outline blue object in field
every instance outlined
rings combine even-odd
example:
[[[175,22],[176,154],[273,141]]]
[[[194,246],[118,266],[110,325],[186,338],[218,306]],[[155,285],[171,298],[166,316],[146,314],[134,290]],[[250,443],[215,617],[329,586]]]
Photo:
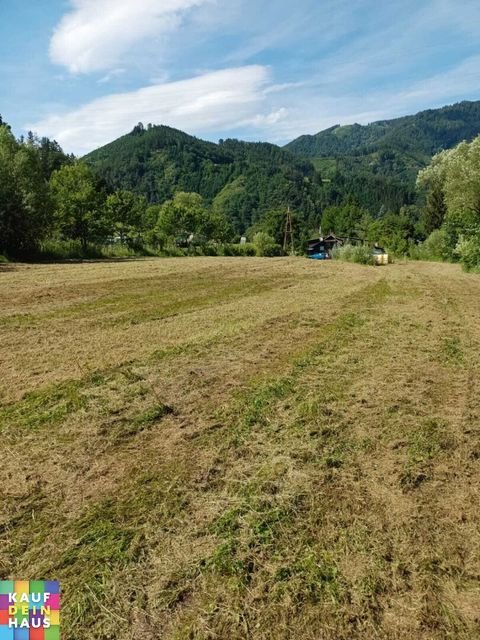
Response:
[[[308,256],[309,259],[318,260],[327,260],[331,259],[329,253],[327,252],[317,252],[315,253],[309,253]]]

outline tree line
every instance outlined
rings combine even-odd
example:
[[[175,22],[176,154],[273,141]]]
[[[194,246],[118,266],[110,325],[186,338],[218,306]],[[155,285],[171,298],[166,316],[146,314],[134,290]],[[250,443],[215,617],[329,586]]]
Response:
[[[63,152],[57,142],[31,135],[16,140],[8,125],[0,119],[0,253],[15,258],[34,258],[48,253],[48,247],[59,246],[77,247],[79,255],[88,255],[93,247],[125,248],[134,252],[175,252],[195,249],[215,253],[220,246],[238,246],[242,235],[249,241],[237,253],[277,255],[281,252],[287,206],[291,206],[296,252],[303,252],[307,239],[332,233],[383,245],[393,254],[424,258],[460,260],[470,269],[478,266],[480,210],[480,138],[436,155],[429,166],[419,173],[416,191],[402,192],[406,185],[362,180],[362,174],[348,178],[336,171],[327,179],[309,163],[273,145],[245,143],[233,140],[222,141],[216,146],[168,128],[138,125],[130,134],[80,160]]]
[[[156,248],[164,248],[169,242],[182,246],[194,240],[198,243],[227,241],[233,234],[231,226],[220,212],[206,206],[200,194],[177,192],[172,198],[159,205],[150,205],[145,197],[124,189],[113,190],[89,165],[64,153],[58,143],[47,138],[38,138],[29,132],[27,138],[16,139],[9,126],[0,119],[0,253],[16,258],[33,258],[40,255],[45,241],[70,242],[77,243],[86,255],[90,245],[121,245],[140,250],[147,245]]]
[[[430,233],[425,243],[424,252],[428,257],[428,252],[437,259],[460,261],[467,270],[480,270],[480,135],[470,143],[463,142],[454,148],[435,155],[428,167],[420,172],[417,179],[417,187],[426,193],[427,201],[425,213]]]

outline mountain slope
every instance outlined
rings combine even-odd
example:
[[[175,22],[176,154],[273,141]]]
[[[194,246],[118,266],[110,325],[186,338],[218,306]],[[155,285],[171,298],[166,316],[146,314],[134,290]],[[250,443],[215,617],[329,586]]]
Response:
[[[164,126],[138,125],[132,132],[83,157],[105,180],[113,188],[124,188],[146,196],[151,203],[163,202],[177,191],[193,191],[199,193],[210,203],[218,196],[225,207],[236,230],[241,233],[258,220],[269,210],[279,208],[284,210],[289,205],[302,211],[303,215],[315,217],[318,213],[319,194],[322,188],[320,178],[312,163],[274,145],[266,143],[249,143],[232,140],[221,141],[217,144],[206,142],[177,130]]]
[[[295,154],[317,160],[316,165],[320,167],[326,166],[326,159],[337,169],[344,172],[359,172],[364,171],[370,174],[394,177],[398,180],[412,184],[419,169],[425,166],[433,155],[443,149],[451,148],[463,140],[470,140],[480,133],[480,101],[472,102],[465,101],[451,106],[424,111],[415,115],[377,122],[364,126],[357,124],[342,126],[338,125],[313,135],[302,136],[288,144],[285,148]]]
[[[296,212],[298,225],[306,234],[319,227],[322,209],[330,205],[340,205],[347,201],[357,203],[376,217],[385,211],[398,212],[402,206],[416,203],[415,181],[418,170],[426,166],[434,153],[453,146],[463,139],[469,140],[480,133],[480,101],[462,103],[401,118],[363,125],[336,126],[312,136],[303,136],[282,148],[266,143],[250,143],[233,140],[207,142],[166,126],[138,125],[128,134],[89,154],[84,158],[107,183],[112,188],[124,188],[146,196],[150,203],[162,203],[178,191],[193,191],[201,194],[207,202],[225,214],[237,233],[244,233],[249,227],[267,219],[274,221],[269,230],[281,238],[282,215],[272,216],[272,211],[285,212],[288,205]]]

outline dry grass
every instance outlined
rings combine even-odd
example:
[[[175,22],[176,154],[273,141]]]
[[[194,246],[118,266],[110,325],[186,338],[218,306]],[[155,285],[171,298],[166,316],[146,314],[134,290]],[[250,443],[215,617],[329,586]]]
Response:
[[[64,639],[264,640],[471,639],[480,637],[480,517],[479,506],[480,279],[449,265],[415,263],[379,269],[336,263],[314,263],[299,259],[204,259],[10,267],[0,272],[0,425],[3,441],[0,564],[2,577],[61,579],[64,593]]]

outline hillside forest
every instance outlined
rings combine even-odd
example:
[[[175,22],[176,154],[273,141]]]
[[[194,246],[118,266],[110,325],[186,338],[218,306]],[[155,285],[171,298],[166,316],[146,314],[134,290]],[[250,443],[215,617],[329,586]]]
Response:
[[[292,211],[295,252],[304,253],[307,239],[330,233],[384,246],[394,255],[423,259],[461,261],[466,269],[480,269],[480,102],[466,102],[450,107],[365,126],[334,127],[314,136],[304,136],[282,148],[271,144],[221,140],[217,144],[203,141],[169,127],[139,124],[128,134],[80,159],[64,153],[57,142],[31,134],[18,140],[0,117],[0,254],[12,259],[32,259],[113,255],[181,255],[186,254],[281,255],[287,207]],[[239,244],[244,235],[249,242]]]

